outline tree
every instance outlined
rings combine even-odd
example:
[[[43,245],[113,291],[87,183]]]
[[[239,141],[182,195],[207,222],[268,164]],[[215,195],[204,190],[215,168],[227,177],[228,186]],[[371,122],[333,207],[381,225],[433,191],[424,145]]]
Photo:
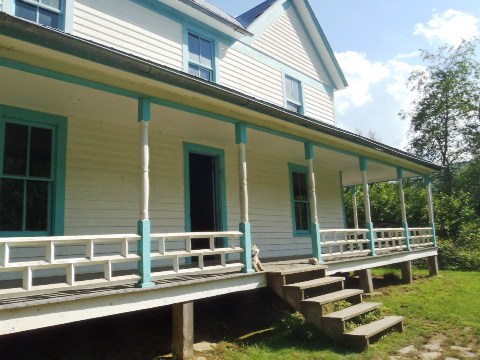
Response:
[[[411,111],[400,112],[401,119],[410,119],[410,125],[409,133],[410,143],[409,150],[419,156],[440,164],[444,166],[444,170],[440,173],[441,179],[439,187],[448,194],[452,194],[454,165],[457,162],[467,160],[478,151],[480,115],[480,93],[479,89],[480,71],[480,65],[475,58],[475,41],[468,42],[464,41],[460,46],[454,47],[442,46],[436,54],[422,50],[422,59],[429,64],[425,69],[413,71],[406,84],[419,95],[413,102]]]

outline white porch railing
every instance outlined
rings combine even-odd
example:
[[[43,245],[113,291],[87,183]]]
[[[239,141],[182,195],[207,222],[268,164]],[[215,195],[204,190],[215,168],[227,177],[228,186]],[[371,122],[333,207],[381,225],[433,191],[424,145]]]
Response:
[[[402,250],[407,248],[405,232],[404,228],[378,228],[374,230],[375,236],[376,252],[388,251],[393,250]]]
[[[410,234],[410,244],[411,248],[419,247],[424,246],[430,245],[434,245],[432,230],[432,228],[428,227],[419,228],[421,227],[417,228],[409,228]]]
[[[42,237],[0,238],[0,280],[6,280],[1,282],[0,297],[21,293],[43,293],[74,288],[91,287],[107,284],[115,284],[139,281],[140,277],[136,272],[132,274],[132,270],[137,268],[137,262],[141,259],[137,252],[137,246],[140,236],[133,234],[117,235]],[[152,242],[157,242],[158,246],[152,246],[152,266],[158,265],[152,274],[153,280],[173,274],[198,273],[226,268],[243,267],[241,263],[227,263],[227,254],[242,253],[243,249],[237,245],[242,232],[233,231],[227,232],[155,234],[151,236]],[[192,239],[208,238],[209,248],[192,250]],[[221,258],[214,265],[208,266],[204,260],[207,255],[217,255]],[[216,239],[228,239],[228,247],[216,246]],[[189,264],[189,261],[180,261],[187,258],[196,258],[198,264]],[[22,278],[22,284],[20,288],[17,280],[8,280]]]
[[[357,255],[366,255],[370,253],[368,246],[369,241],[366,236],[368,231],[367,229],[330,229],[326,230],[320,230],[320,242],[322,250],[322,258],[326,259],[334,257],[339,257]]]

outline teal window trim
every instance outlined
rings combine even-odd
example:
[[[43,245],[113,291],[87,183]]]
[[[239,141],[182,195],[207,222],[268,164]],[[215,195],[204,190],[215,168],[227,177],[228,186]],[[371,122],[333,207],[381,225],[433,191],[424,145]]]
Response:
[[[60,19],[59,26],[59,30],[63,30],[63,31],[68,33],[72,33],[73,29],[73,20],[74,4],[74,0],[61,0]],[[15,16],[15,12],[16,0],[3,0],[2,11],[3,11],[11,15]],[[26,0],[29,3],[35,4],[35,2]]]
[[[184,200],[185,222],[185,231],[189,232],[191,231],[190,210],[190,177],[189,154],[192,153],[213,156],[217,157],[218,161],[219,175],[218,173],[219,186],[218,190],[220,198],[219,200],[220,204],[221,217],[220,218],[220,231],[227,231],[228,227],[227,218],[228,220],[227,211],[227,198],[225,158],[225,154],[223,149],[216,148],[188,142],[183,142],[184,162]]]
[[[292,223],[293,235],[296,237],[311,237],[310,205],[308,195],[308,170],[306,166],[290,163],[288,165],[289,172],[290,188],[291,205],[292,219]],[[307,228],[303,230],[297,230],[296,215],[296,210],[294,194],[294,183],[293,174],[296,173],[305,174],[306,201],[302,201],[306,206],[306,213],[307,218],[306,220]]]
[[[190,64],[202,67],[202,65],[194,62],[190,61],[189,40],[189,33],[200,38],[208,41],[211,43],[212,51],[212,64],[211,68],[205,67],[207,69],[211,70],[212,74],[211,81],[218,84],[220,80],[218,68],[219,60],[219,41],[217,36],[212,33],[197,26],[195,26],[190,23],[183,21],[183,68],[184,72],[189,73],[189,68]]]
[[[60,236],[64,234],[65,204],[66,159],[67,135],[68,120],[66,117],[2,105],[0,105],[0,176],[3,168],[5,126],[6,120],[13,123],[49,128],[54,130],[52,161],[52,171],[51,178],[53,185],[50,190],[51,200],[49,208],[49,224],[47,232],[43,231],[37,232],[29,231],[0,231],[0,237],[27,236],[40,236],[51,235]]]
[[[301,81],[294,77],[287,74],[283,73],[283,83],[284,103],[284,107],[289,110],[294,112],[298,112],[299,114],[304,115],[305,111],[305,106],[303,86]],[[298,98],[296,99],[290,95],[288,90],[293,85],[298,85]],[[298,108],[298,111],[292,110],[291,107],[295,107]],[[287,84],[290,83],[290,86]]]

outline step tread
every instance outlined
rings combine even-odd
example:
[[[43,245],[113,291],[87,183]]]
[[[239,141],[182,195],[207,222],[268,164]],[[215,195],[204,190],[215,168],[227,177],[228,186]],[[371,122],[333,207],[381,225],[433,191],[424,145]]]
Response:
[[[363,291],[358,289],[344,289],[335,292],[302,300],[302,302],[307,302],[318,303],[321,305],[327,304],[333,302],[345,299],[352,296],[359,295],[363,293]]]
[[[382,319],[373,322],[365,325],[360,326],[349,332],[344,335],[348,336],[359,337],[367,339],[403,321],[405,317],[401,316],[387,316]]]
[[[285,287],[294,288],[305,289],[312,288],[320,286],[334,283],[343,281],[346,279],[343,277],[322,277],[324,278],[319,278],[302,282],[294,283],[286,285],[283,286]]]
[[[304,267],[287,269],[272,271],[269,273],[281,275],[282,276],[295,274],[314,271],[323,270],[327,268],[327,266],[323,265],[307,265]]]
[[[322,317],[328,319],[337,319],[343,321],[350,319],[368,312],[374,310],[382,305],[381,303],[365,302],[361,302],[363,303],[356,304],[344,309],[327,314]]]

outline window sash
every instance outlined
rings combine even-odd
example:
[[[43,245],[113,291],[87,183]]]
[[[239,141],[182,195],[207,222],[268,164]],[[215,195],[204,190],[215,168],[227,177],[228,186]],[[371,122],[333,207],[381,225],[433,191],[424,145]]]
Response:
[[[308,183],[307,172],[298,166],[291,165],[290,168],[291,186],[292,208],[294,235],[306,235],[310,234],[310,211],[308,189]]]
[[[42,8],[52,12],[60,14],[62,11],[62,0],[53,1],[58,2],[58,6],[52,6],[47,3],[52,3],[52,1],[44,0],[16,0],[14,1],[20,2],[27,3],[37,7],[38,8]]]
[[[188,72],[192,75],[202,78],[209,81],[213,81],[213,66],[214,62],[213,49],[213,42],[210,40],[188,31]]]

